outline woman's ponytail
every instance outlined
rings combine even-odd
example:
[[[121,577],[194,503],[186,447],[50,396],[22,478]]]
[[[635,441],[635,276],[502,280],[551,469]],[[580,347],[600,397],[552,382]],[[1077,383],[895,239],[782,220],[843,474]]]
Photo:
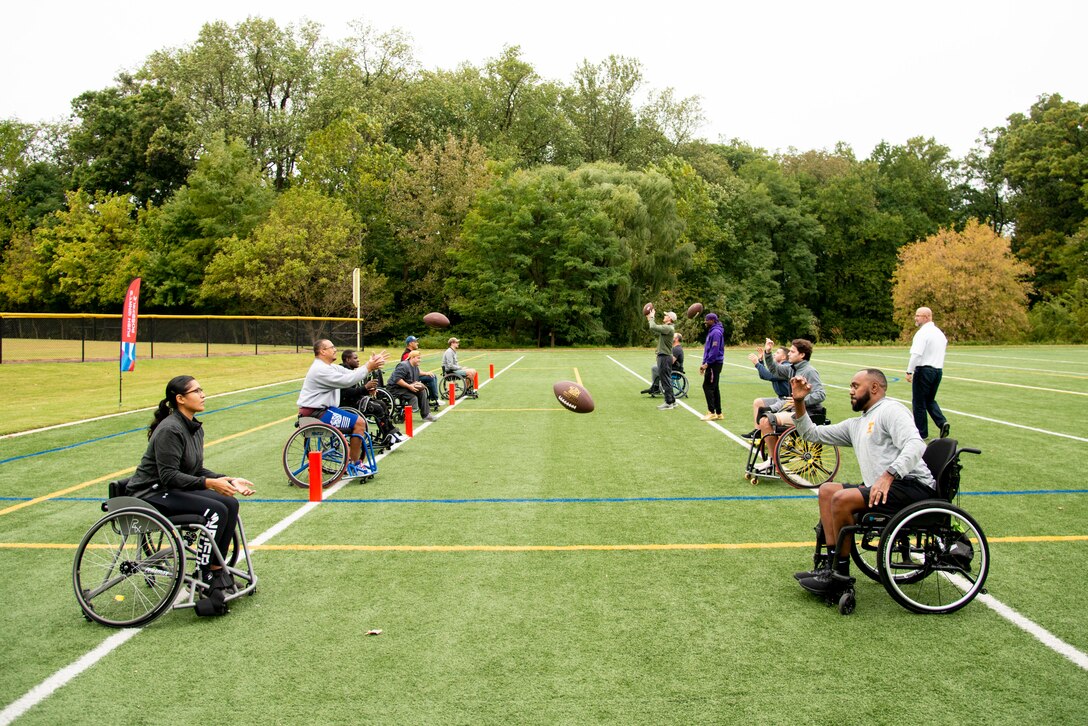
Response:
[[[148,438],[150,438],[157,426],[177,409],[176,396],[185,394],[190,382],[194,380],[193,376],[183,375],[174,377],[167,385],[165,398],[159,402],[158,407],[148,428]]]

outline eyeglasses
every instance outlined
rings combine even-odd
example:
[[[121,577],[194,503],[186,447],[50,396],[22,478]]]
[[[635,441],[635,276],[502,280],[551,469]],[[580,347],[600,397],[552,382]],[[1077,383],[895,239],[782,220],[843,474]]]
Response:
[[[182,395],[187,396],[194,393],[198,393],[202,394],[204,393],[204,389],[198,387],[184,392]]]

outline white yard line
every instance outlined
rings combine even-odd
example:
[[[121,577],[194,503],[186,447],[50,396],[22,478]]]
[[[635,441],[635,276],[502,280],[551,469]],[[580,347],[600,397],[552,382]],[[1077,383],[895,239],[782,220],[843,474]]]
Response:
[[[1088,392],[1076,391],[1070,390],[1010,383],[946,375],[943,375],[942,380],[956,380],[965,382],[976,383],[987,386],[1000,386],[1025,389],[1029,390],[1049,392],[1080,396],[1088,396]],[[851,362],[839,361],[831,359],[821,358],[818,362],[822,365],[826,363],[857,368],[865,367],[865,365]]]
[[[0,440],[24,436],[31,434],[45,432],[76,425],[155,410],[156,406],[137,409],[64,423],[35,429],[0,435]],[[241,393],[282,385],[303,380],[298,378],[270,384],[206,396],[206,400]]]
[[[61,669],[0,711],[0,726],[6,726],[44,700],[143,630],[143,627],[125,629],[109,637],[98,646],[71,664]],[[309,501],[251,541],[251,547],[256,547],[266,542],[315,509],[320,503]],[[323,493],[323,499],[333,495],[345,486],[349,480],[342,479]],[[496,377],[523,360],[523,355],[498,372]],[[436,419],[462,404],[447,407],[437,414]],[[424,422],[413,433],[424,431],[432,423]],[[375,461],[381,461],[392,449],[375,456]],[[493,379],[489,379],[480,384],[481,389]],[[403,442],[392,448],[397,449],[408,442]]]

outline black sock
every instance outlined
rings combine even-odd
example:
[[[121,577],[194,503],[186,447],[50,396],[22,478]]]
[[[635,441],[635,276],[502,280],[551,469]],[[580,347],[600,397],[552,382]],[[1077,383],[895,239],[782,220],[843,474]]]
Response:
[[[849,568],[850,560],[848,556],[844,558],[839,558],[835,560],[835,570],[838,575],[849,576]]]

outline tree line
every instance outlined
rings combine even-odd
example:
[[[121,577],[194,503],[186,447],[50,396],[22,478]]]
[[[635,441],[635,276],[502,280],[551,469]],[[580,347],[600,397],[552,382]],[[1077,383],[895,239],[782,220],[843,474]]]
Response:
[[[543,79],[513,46],[481,66],[422,69],[405,34],[358,23],[346,41],[326,42],[319,26],[251,18],[239,24],[207,23],[191,46],[154,52],[137,71],[73,99],[71,119],[54,125],[0,120],[0,310],[108,313],[117,309],[129,279],[143,277],[143,309],[148,312],[352,316],[350,270],[361,267],[366,332],[395,338],[418,330],[421,315],[434,309],[449,313],[465,336],[519,344],[625,344],[645,341],[641,304],[652,299],[660,310],[699,301],[729,319],[734,340],[803,335],[821,341],[891,340],[910,327],[909,307],[929,303],[963,340],[1088,340],[1088,106],[1047,94],[999,128],[982,130],[977,146],[961,160],[931,137],[881,143],[863,160],[849,147],[771,153],[736,139],[713,142],[695,136],[704,119],[698,98],[646,87],[639,60],[617,56],[579,64],[567,82]]]

